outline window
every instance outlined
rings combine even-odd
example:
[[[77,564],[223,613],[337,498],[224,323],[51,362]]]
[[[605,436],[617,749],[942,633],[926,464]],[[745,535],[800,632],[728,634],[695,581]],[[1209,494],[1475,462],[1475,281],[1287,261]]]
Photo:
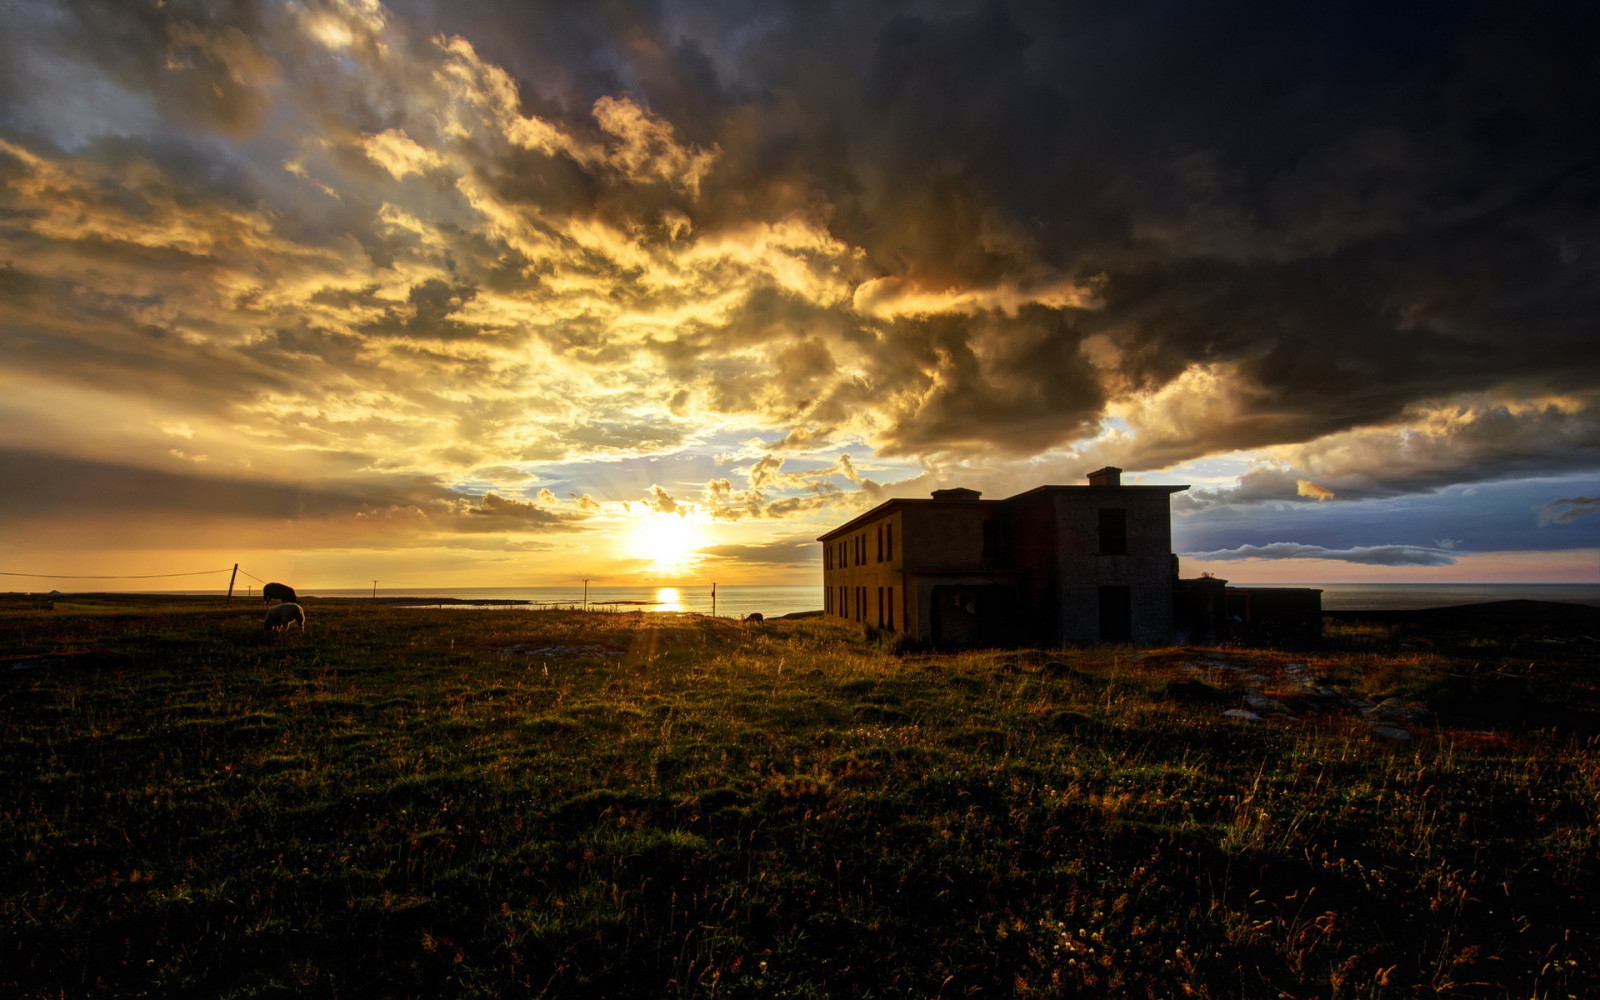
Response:
[[[880,563],[884,561],[884,527],[880,523],[876,530],[876,561]]]
[[[1005,561],[1007,557],[1007,551],[1009,547],[1009,537],[1006,521],[991,520],[983,522],[983,541],[982,558],[991,561]]]
[[[893,562],[894,558],[894,527],[892,522],[885,526],[886,532],[886,551],[888,561]]]
[[[825,548],[825,570],[833,570],[833,549],[831,545],[827,545]]]
[[[885,604],[885,597],[884,588],[880,586],[877,589],[876,595],[877,601],[877,623],[880,628],[884,625]]]
[[[1098,514],[1099,550],[1101,554],[1122,555],[1127,554],[1127,527],[1126,510],[1119,508],[1100,508]]]
[[[894,598],[894,589],[892,586],[887,588],[887,617],[886,624],[889,629],[895,629]]]

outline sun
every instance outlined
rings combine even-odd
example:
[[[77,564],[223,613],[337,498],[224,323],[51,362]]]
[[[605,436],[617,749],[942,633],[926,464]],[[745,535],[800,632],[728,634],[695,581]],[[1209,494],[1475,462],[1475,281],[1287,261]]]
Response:
[[[704,525],[691,515],[653,513],[638,518],[630,529],[624,546],[629,555],[649,562],[649,571],[663,574],[682,573],[694,567],[702,559],[695,552],[707,542]]]

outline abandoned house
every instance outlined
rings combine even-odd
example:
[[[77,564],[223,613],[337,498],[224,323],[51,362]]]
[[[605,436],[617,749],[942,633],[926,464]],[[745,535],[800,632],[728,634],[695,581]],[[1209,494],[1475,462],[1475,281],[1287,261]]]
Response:
[[[1122,485],[1120,469],[1108,467],[1089,474],[1088,485],[1039,487],[1003,500],[984,500],[972,489],[937,489],[929,499],[891,499],[823,535],[824,609],[827,615],[936,644],[954,646],[1140,644],[1230,638],[1237,632],[1303,638],[1308,631],[1320,634],[1320,590],[1272,591],[1274,599],[1250,600],[1251,591],[1228,588],[1221,579],[1177,580],[1177,557],[1171,552],[1170,497],[1188,486]],[[1239,618],[1258,606],[1286,620],[1250,622]]]

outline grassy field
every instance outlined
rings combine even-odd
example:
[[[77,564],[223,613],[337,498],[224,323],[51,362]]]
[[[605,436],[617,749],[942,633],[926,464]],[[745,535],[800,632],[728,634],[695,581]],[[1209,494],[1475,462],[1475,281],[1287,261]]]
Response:
[[[0,995],[11,997],[1003,997],[1582,997],[1600,994],[1600,750],[1593,640],[1513,629],[1477,636],[1344,621],[1315,652],[1206,648],[897,655],[824,621],[742,624],[675,614],[400,609],[359,602],[308,602],[308,635],[264,636],[257,606],[108,598],[1,606],[0,791]],[[1395,728],[1382,735],[1359,710],[1388,696]]]

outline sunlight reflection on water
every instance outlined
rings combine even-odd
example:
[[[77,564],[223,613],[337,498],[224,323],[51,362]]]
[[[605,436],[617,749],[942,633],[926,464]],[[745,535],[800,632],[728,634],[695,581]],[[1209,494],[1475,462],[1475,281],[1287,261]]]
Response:
[[[651,610],[659,611],[685,611],[678,588],[666,587],[656,589],[655,600],[658,605]]]

